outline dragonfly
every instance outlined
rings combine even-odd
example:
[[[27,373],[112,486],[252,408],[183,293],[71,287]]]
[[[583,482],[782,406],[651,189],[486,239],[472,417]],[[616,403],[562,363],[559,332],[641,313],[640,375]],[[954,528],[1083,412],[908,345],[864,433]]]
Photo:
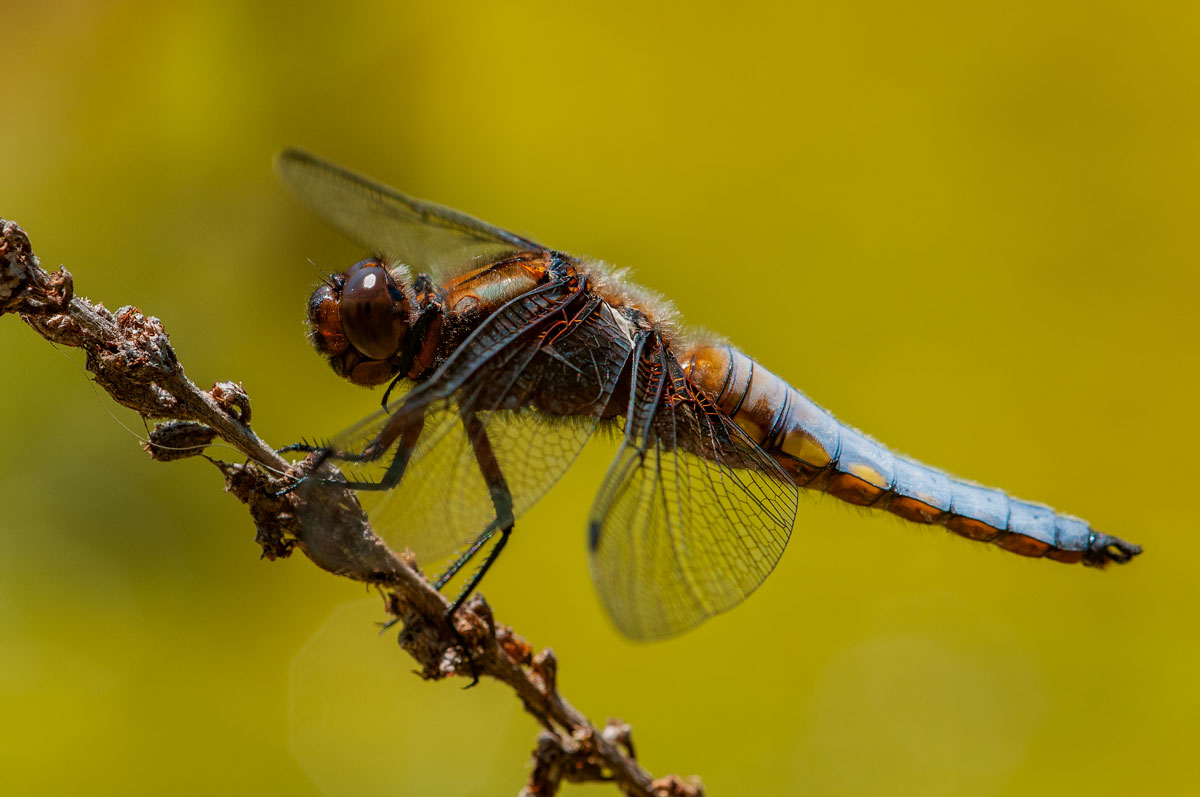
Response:
[[[292,446],[337,464],[346,485],[366,500],[375,529],[388,543],[405,545],[422,560],[450,562],[433,584],[440,590],[472,560],[478,561],[450,608],[452,614],[475,589],[506,546],[517,519],[561,477],[596,430],[609,430],[620,446],[592,503],[585,528],[591,573],[602,604],[619,631],[636,640],[673,636],[739,604],[771,574],[791,537],[801,489],[827,493],[849,504],[882,510],[914,523],[930,525],[1025,556],[1096,567],[1130,561],[1142,548],[1094,529],[1087,522],[900,456],[835,417],[750,356],[710,336],[685,331],[668,302],[601,262],[569,255],[455,210],[415,198],[302,150],[286,149],[276,159],[276,173],[302,204],[373,255],[322,281],[306,307],[310,342],[340,376],[359,386],[387,386],[380,409],[325,445]]]

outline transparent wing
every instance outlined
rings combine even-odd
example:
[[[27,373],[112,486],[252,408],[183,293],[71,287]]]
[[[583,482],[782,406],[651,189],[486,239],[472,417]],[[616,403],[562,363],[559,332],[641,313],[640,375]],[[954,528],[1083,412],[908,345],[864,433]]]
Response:
[[[302,203],[328,223],[366,249],[384,254],[433,277],[440,283],[458,274],[518,252],[544,250],[538,244],[449,208],[417,199],[299,149],[287,148],[276,157],[277,175]]]
[[[777,563],[790,536],[797,508],[798,490],[784,471],[686,379],[673,357],[652,341],[638,357],[638,376],[626,423],[626,438],[594,503],[589,529],[593,576],[602,601],[619,630],[631,638],[649,640],[680,633],[739,603],[761,583]]]
[[[607,304],[595,297],[579,296],[543,313],[533,314],[530,303],[504,308],[489,319],[492,334],[481,334],[468,341],[428,384],[343,435],[332,446],[343,451],[361,451],[374,442],[396,436],[377,460],[350,468],[345,476],[356,481],[377,481],[406,443],[404,434],[394,435],[397,426],[421,426],[400,484],[385,492],[359,491],[377,532],[396,548],[410,547],[422,562],[434,562],[470,543],[496,516],[492,493],[484,480],[462,420],[463,412],[474,414],[487,437],[512,496],[514,517],[528,509],[561,477],[596,428],[631,352],[632,343],[626,328]]]
[[[398,486],[386,492],[359,492],[360,498],[370,514],[375,531],[396,550],[411,549],[423,565],[437,562],[469,545],[496,517],[495,507],[456,407],[448,406],[440,410],[438,416],[447,423],[438,426],[438,431],[423,438],[406,474]],[[550,420],[532,408],[516,411],[479,412],[478,416],[512,494],[514,518],[523,514],[565,473],[597,426],[597,416]]]

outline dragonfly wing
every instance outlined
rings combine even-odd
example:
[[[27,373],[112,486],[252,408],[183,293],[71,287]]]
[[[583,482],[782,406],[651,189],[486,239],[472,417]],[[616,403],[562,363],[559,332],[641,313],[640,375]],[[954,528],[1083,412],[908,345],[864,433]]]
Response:
[[[593,576],[603,604],[619,629],[630,638],[649,640],[677,634],[739,603],[759,585],[778,562],[790,535],[798,504],[798,490],[786,473],[685,378],[677,362],[653,335],[638,349],[635,385],[626,422],[626,437],[595,501],[588,527]]]
[[[552,309],[536,314],[518,299],[498,311],[468,340],[429,382],[340,437],[332,446],[342,451],[360,451],[409,419],[422,426],[406,470],[397,487],[384,492],[359,491],[377,532],[397,548],[409,547],[425,563],[441,559],[472,541],[497,516],[492,495],[482,475],[461,416],[469,412],[477,418],[504,475],[517,517],[538,500],[564,473],[598,425],[633,348],[629,329],[604,301],[585,293],[562,298]],[[349,465],[347,478],[376,481],[404,442],[399,436],[379,459],[363,466]]]
[[[440,283],[460,273],[522,251],[543,251],[545,247],[447,207],[417,199],[302,150],[288,147],[277,156],[275,165],[279,178],[298,199],[321,218],[364,248],[398,260],[418,272],[427,273]]]

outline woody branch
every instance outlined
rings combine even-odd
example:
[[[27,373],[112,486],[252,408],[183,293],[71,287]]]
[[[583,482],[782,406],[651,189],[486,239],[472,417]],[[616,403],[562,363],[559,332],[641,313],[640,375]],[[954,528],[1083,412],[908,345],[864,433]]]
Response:
[[[411,557],[394,553],[375,535],[353,491],[328,486],[278,495],[279,490],[307,471],[308,461],[293,466],[251,431],[249,398],[239,384],[222,381],[203,391],[188,379],[159,320],[127,305],[114,312],[75,295],[72,276],[64,267],[50,274],[41,268],[25,233],[17,224],[0,219],[0,315],[15,314],[48,341],[84,350],[87,369],[114,400],[148,419],[161,420],[144,446],[153,460],[167,461],[196,454],[218,437],[250,459],[246,465],[214,461],[224,476],[226,489],[247,506],[257,529],[256,541],[267,559],[287,558],[296,548],[327,572],[377,586],[388,610],[404,624],[399,643],[420,665],[423,678],[438,679],[454,675],[489,677],[508,685],[545,730],[538,740],[525,795],[555,795],[562,781],[611,780],[623,793],[640,797],[694,797],[703,793],[699,784],[671,776],[654,780],[635,760],[628,726],[612,719],[603,730],[596,728],[561,695],[556,686],[557,662],[550,648],[534,655],[531,646],[508,626],[496,622],[487,603],[478,594],[448,620],[448,601],[423,578]]]

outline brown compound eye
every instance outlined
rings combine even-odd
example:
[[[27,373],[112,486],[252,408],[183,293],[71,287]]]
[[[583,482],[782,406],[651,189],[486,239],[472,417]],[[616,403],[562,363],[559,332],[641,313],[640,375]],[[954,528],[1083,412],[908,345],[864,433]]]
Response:
[[[349,344],[343,333],[339,316],[337,295],[333,286],[326,284],[317,288],[310,299],[308,307],[309,335],[311,343],[318,352],[327,355],[340,355],[348,349]]]
[[[349,343],[363,355],[374,360],[386,360],[398,352],[409,325],[410,308],[406,294],[397,286],[390,273],[379,265],[370,263],[351,269],[342,290],[338,309],[342,331]]]

